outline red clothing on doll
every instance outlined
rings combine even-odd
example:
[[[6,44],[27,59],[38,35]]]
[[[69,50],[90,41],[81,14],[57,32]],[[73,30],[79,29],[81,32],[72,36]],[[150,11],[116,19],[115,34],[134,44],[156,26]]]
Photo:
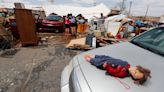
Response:
[[[121,78],[129,76],[129,73],[128,68],[130,68],[130,64],[128,64],[125,66],[120,66],[122,65],[114,66],[113,68],[112,64],[107,64],[105,68],[105,69],[107,72],[109,74],[113,76]]]

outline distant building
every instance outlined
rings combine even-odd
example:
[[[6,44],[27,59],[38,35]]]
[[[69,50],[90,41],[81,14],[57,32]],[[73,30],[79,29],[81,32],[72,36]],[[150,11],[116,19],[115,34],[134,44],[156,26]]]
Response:
[[[150,21],[159,22],[160,21],[160,17],[148,16],[145,18],[145,16],[131,16],[128,18],[134,19],[132,20],[137,20]]]

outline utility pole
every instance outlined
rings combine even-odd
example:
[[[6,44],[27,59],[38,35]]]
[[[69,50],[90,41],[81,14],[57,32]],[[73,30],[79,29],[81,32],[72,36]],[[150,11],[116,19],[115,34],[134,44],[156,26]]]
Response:
[[[96,0],[93,1],[93,6],[96,6],[97,4]]]
[[[146,19],[149,9],[149,5],[147,5],[147,7],[145,15],[145,19]]]
[[[124,4],[125,0],[122,1],[121,10],[121,14],[123,12],[124,8]]]
[[[129,18],[131,11],[132,1],[130,1],[130,5],[128,15]]]

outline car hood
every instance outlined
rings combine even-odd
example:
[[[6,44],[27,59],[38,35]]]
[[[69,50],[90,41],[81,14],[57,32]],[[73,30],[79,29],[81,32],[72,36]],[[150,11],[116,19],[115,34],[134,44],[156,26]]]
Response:
[[[79,65],[88,84],[88,85],[92,91],[93,92],[163,92],[164,88],[163,86],[164,80],[161,78],[164,78],[164,72],[162,72],[162,71],[164,67],[164,57],[153,53],[137,46],[129,42],[125,42],[121,43],[104,47],[96,49],[83,53],[78,56],[78,59]],[[108,55],[115,58],[121,59],[127,61],[132,65],[130,66],[140,65],[145,67],[151,70],[151,74],[152,78],[147,80],[147,82],[143,85],[142,86],[140,85],[134,84],[133,80],[129,77],[125,78],[119,78],[113,77],[109,75],[106,75],[104,70],[97,69],[97,68],[86,61],[85,62],[84,56],[85,54],[104,55]]]

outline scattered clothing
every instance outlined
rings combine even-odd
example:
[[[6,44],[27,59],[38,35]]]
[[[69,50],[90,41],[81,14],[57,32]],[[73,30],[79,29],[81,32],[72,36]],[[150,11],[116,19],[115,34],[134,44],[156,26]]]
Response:
[[[127,32],[130,33],[134,31],[134,26],[128,25],[127,28]]]

